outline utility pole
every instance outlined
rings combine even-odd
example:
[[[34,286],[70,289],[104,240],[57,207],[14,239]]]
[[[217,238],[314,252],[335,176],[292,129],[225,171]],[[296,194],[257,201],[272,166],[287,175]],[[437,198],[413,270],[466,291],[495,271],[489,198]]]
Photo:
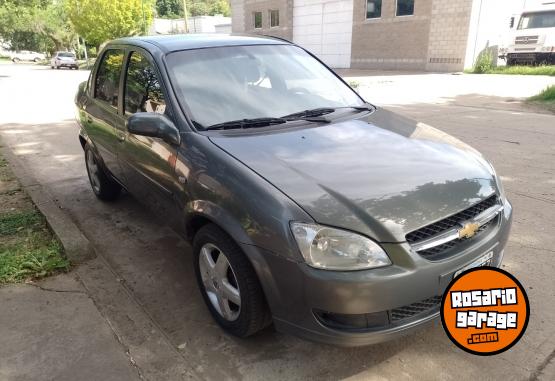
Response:
[[[146,21],[144,7],[144,0],[141,0],[141,4],[143,27],[143,35],[147,35],[148,34],[146,28]]]
[[[185,33],[189,33],[188,20],[187,9],[187,5],[186,0],[183,0],[184,19],[185,31]]]

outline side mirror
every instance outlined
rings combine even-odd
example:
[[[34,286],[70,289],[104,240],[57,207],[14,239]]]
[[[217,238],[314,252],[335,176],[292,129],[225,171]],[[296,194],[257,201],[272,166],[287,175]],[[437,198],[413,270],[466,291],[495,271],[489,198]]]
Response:
[[[179,131],[172,121],[168,118],[165,115],[151,112],[140,112],[134,114],[127,119],[127,128],[129,132],[136,135],[154,137],[160,138],[166,142],[173,145],[178,145],[181,143],[181,139]]]

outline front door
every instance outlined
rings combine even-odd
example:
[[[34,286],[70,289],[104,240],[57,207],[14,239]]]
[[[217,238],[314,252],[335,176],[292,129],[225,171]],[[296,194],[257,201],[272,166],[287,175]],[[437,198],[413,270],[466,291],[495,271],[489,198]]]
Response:
[[[171,226],[181,228],[182,215],[175,201],[179,188],[175,171],[177,148],[159,138],[135,135],[131,133],[122,125],[125,130],[124,136],[120,140],[118,150],[118,160],[124,174],[127,189],[157,214],[163,216]],[[124,114],[125,120],[135,113],[148,112],[165,114],[171,119],[166,106],[166,99],[155,64],[148,53],[141,51],[131,51],[127,59],[127,65],[124,89]]]

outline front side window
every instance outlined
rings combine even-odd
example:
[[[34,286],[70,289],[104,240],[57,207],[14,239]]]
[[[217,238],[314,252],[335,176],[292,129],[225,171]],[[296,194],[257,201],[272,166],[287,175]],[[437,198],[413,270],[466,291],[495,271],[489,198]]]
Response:
[[[189,109],[191,117],[200,128],[234,120],[269,117],[280,117],[305,110],[324,107],[338,107],[359,106],[364,103],[357,94],[340,80],[326,67],[300,48],[290,45],[260,45],[256,46],[235,46],[195,49],[171,53],[167,57],[168,69],[172,84],[183,109]]]
[[[262,12],[254,12],[253,16],[254,20],[254,27],[255,29],[262,28]]]
[[[95,90],[95,98],[106,102],[112,106],[117,108],[118,104],[118,98],[119,84],[123,59],[123,51],[118,49],[110,49],[112,50],[107,50],[102,59],[96,75]]]
[[[382,0],[367,0],[366,5],[366,17],[367,19],[376,18],[380,18],[381,16]]]
[[[415,0],[397,0],[396,15],[397,16],[406,16],[413,15],[414,13],[414,6]]]
[[[279,10],[271,10],[269,11],[270,17],[270,25],[271,27],[275,27],[279,26]]]
[[[527,13],[521,17],[518,27],[519,30],[523,29],[544,28],[551,28],[555,27],[555,11],[551,11],[547,12]]]
[[[141,112],[148,112],[165,113],[165,101],[159,79],[153,67],[147,59],[141,54],[137,52],[130,54],[125,85],[125,113],[130,114]]]

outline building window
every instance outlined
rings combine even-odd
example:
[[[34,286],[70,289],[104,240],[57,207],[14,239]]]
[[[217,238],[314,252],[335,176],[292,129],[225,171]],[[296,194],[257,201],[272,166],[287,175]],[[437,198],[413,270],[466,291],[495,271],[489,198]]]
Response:
[[[397,16],[406,16],[413,15],[414,13],[414,6],[415,0],[397,0],[396,15]]]
[[[279,25],[279,10],[271,10],[269,11],[270,19],[270,27],[278,27]]]
[[[366,17],[367,19],[376,18],[380,18],[381,16],[382,0],[367,0],[366,3]]]
[[[259,29],[262,28],[262,12],[255,12],[253,13],[254,23],[254,27],[255,29]]]

